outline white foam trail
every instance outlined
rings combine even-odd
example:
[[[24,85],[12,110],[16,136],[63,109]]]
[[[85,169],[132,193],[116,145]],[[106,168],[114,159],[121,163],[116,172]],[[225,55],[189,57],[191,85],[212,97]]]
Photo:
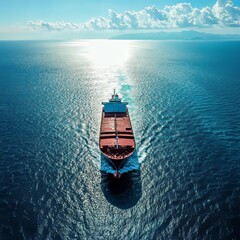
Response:
[[[126,173],[135,170],[139,170],[140,168],[140,164],[139,164],[137,152],[135,152],[132,156],[125,160],[125,161],[122,168],[118,171],[122,174],[122,173]],[[101,165],[100,170],[104,172],[114,174],[116,170],[115,169],[110,162],[106,157],[102,155],[101,158]]]

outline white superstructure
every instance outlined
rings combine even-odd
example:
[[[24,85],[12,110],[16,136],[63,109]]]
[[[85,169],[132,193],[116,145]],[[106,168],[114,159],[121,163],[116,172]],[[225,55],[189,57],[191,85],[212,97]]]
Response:
[[[102,102],[102,103],[104,106],[104,112],[107,113],[115,113],[124,112],[124,114],[127,110],[126,105],[127,107],[128,102],[122,102],[120,97],[119,99],[119,95],[115,93],[115,89],[114,91],[114,95],[113,93],[111,100],[110,98],[109,102]]]

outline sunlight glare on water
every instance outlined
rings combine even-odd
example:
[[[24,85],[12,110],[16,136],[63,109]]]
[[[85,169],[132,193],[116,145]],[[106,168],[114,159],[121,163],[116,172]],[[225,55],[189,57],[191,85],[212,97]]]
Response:
[[[126,73],[128,65],[128,61],[132,58],[134,54],[133,49],[134,41],[103,40],[91,40],[89,41],[81,41],[73,43],[77,49],[78,54],[79,62],[83,59],[88,63],[89,72],[91,72],[89,83],[91,87],[91,91],[95,90],[94,93],[94,97],[99,99],[98,102],[107,101],[110,97],[114,88],[119,93],[123,100],[130,100],[126,99],[128,95],[126,91],[132,85],[131,80],[126,77],[127,75]],[[99,119],[99,116],[94,116],[96,120]],[[98,111],[94,111],[94,115],[95,113]]]
[[[83,43],[85,44],[85,51],[84,55],[92,64],[95,68],[107,68],[115,66],[115,67],[120,68],[118,67],[123,67],[129,58],[130,52],[130,46],[129,41],[125,41],[105,40],[94,40]]]

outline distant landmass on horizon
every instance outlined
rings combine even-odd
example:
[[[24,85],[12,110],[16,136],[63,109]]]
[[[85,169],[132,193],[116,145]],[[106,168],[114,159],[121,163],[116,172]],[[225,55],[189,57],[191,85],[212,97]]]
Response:
[[[240,40],[240,34],[214,34],[195,31],[191,30],[193,31],[172,32],[159,32],[139,33],[123,34],[116,36],[115,36],[110,39],[116,39],[123,40],[121,39],[130,40]]]

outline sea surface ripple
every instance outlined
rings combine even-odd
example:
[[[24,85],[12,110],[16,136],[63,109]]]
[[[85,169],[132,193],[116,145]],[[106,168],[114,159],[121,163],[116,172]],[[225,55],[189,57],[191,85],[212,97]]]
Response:
[[[122,41],[97,41],[53,42],[10,42],[4,41],[0,42],[0,213],[0,239],[196,239],[239,239],[240,233],[240,97],[240,42],[200,42]],[[122,175],[121,182],[115,179],[109,174],[115,171],[98,149],[98,141],[101,113],[101,103],[109,98],[114,87],[128,103],[137,146],[137,150],[121,170]]]

